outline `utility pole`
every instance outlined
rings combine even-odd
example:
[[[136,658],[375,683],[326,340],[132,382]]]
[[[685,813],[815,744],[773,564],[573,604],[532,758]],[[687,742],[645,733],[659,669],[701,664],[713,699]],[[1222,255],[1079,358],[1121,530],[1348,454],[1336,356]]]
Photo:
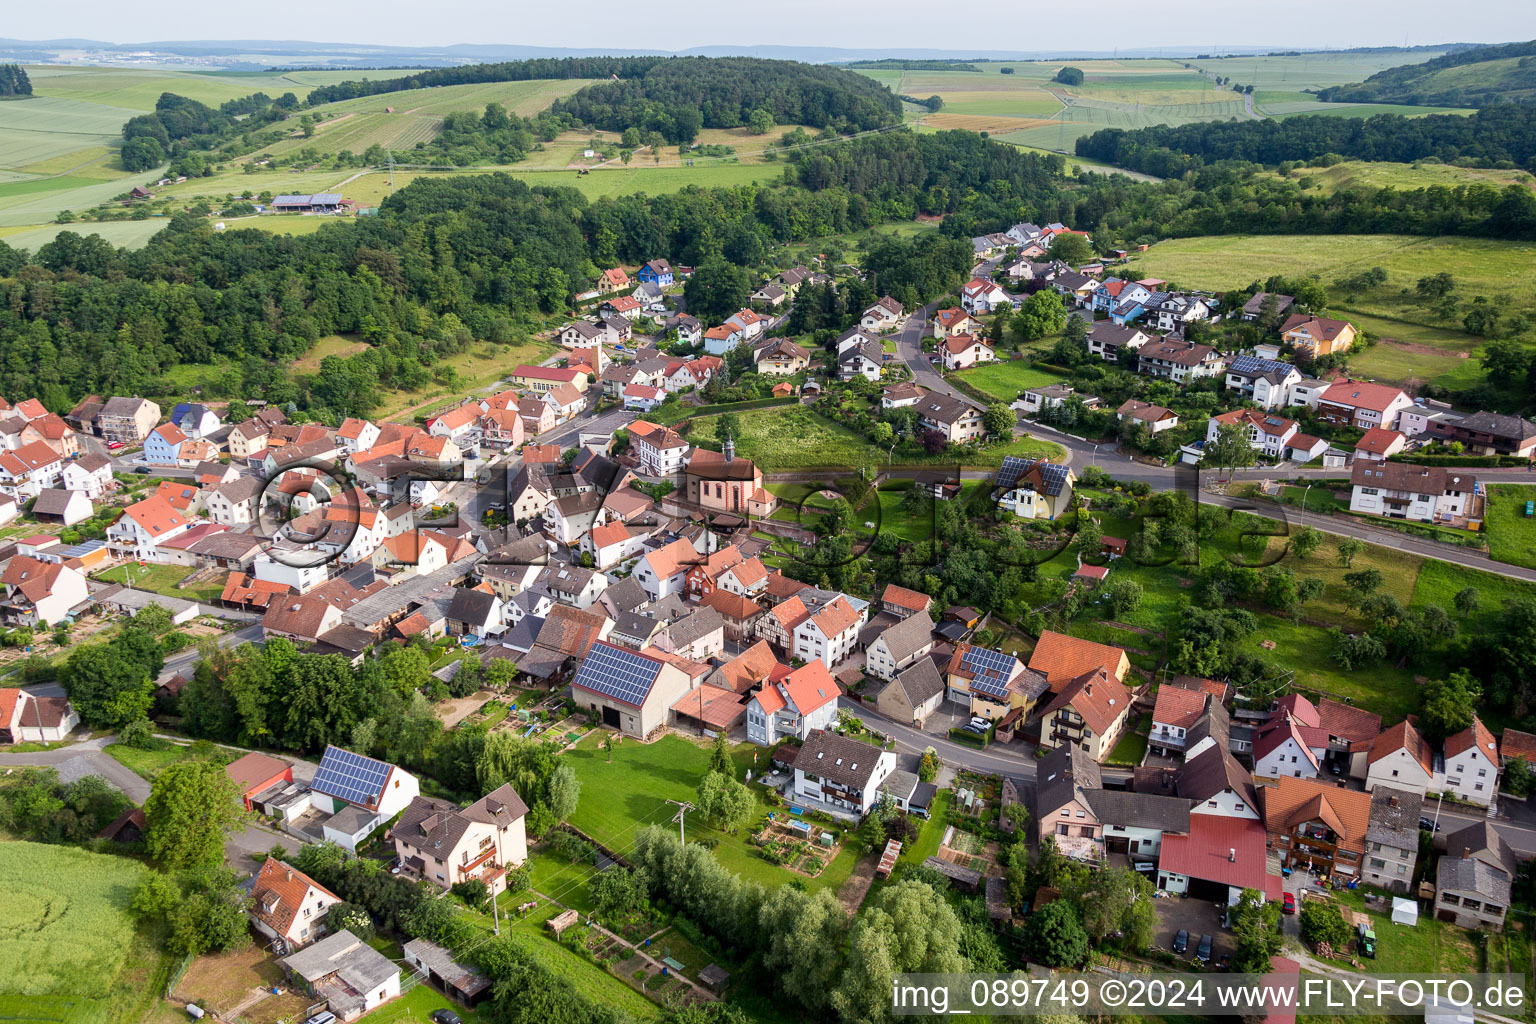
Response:
[[[679,809],[674,818],[679,826],[680,847],[685,845],[684,832],[684,827],[685,815],[687,811],[695,809],[695,805],[690,802],[667,799],[667,803],[676,805]]]
[[[493,910],[493,933],[499,937],[499,913],[497,903],[497,895],[493,892],[490,898]]]

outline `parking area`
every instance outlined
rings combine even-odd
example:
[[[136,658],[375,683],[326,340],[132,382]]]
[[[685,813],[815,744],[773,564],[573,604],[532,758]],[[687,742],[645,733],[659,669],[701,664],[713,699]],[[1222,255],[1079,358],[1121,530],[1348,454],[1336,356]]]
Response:
[[[1159,923],[1155,941],[1157,948],[1171,952],[1177,932],[1182,929],[1188,932],[1188,947],[1180,959],[1193,961],[1201,935],[1210,934],[1213,939],[1212,963],[1225,954],[1230,956],[1235,950],[1235,940],[1231,933],[1221,928],[1222,911],[1212,901],[1176,896],[1156,899]]]

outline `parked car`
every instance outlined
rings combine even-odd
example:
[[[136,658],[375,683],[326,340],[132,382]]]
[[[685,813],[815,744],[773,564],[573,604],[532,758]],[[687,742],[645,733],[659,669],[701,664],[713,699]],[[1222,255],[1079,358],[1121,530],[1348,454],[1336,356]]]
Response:
[[[1204,964],[1208,964],[1211,960],[1213,949],[1213,938],[1209,933],[1201,936],[1195,955],[1196,960]]]
[[[119,450],[127,446],[125,443],[118,441],[113,441],[106,446],[111,450]]]
[[[146,475],[150,473],[150,468],[146,466],[138,466],[133,471],[135,474]]]
[[[435,1024],[461,1024],[461,1021],[457,1014],[452,1011],[445,1008],[441,1008],[430,1013],[430,1020]]]
[[[1283,892],[1283,913],[1288,914],[1296,914],[1296,902],[1295,895],[1290,892]]]
[[[1176,934],[1173,940],[1172,951],[1177,955],[1182,955],[1187,951],[1189,938],[1188,932],[1184,929],[1180,929]]]
[[[1343,762],[1337,759],[1329,761],[1330,770],[1333,775],[1338,776],[1343,774]]]
[[[1441,826],[1430,818],[1421,816],[1419,820],[1419,829],[1426,831],[1437,832],[1441,830]]]
[[[335,1024],[337,1018],[333,1013],[327,1010],[319,1013],[309,1018],[304,1024]]]

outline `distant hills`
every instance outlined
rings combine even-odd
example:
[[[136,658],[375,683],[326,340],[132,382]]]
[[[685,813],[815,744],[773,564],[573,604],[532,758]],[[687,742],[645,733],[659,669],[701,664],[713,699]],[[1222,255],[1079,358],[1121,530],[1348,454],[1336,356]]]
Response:
[[[168,40],[122,43],[85,39],[24,40],[0,38],[0,61],[50,63],[66,55],[85,54],[89,60],[105,63],[131,62],[145,53],[238,70],[297,65],[351,69],[378,67],[429,67],[541,58],[600,56],[746,56],[816,63],[836,63],[890,58],[916,60],[1032,60],[1195,56],[1196,49],[1185,51],[1173,47],[1108,50],[950,50],[934,48],[858,48],[788,45],[713,45],[674,51],[624,47],[551,47],[486,43],[422,47],[284,40]],[[1262,54],[1274,48],[1262,46],[1204,47],[1199,52],[1232,55]],[[1474,45],[1461,43],[1432,46],[1436,50]],[[1416,52],[1427,47],[1408,47],[1401,52]]]
[[[1336,102],[1370,102],[1449,107],[1479,107],[1501,102],[1536,103],[1536,41],[1475,47],[1454,52],[1422,63],[1404,65],[1384,70],[1359,83],[1330,87],[1319,91],[1320,100]]]

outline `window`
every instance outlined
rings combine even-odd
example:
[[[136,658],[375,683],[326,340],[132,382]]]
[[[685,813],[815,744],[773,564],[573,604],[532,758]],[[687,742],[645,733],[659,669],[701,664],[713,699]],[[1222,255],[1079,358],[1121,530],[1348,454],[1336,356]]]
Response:
[[[1397,874],[1401,876],[1405,875],[1407,870],[1406,865],[1400,864],[1397,867]]]
[[[1371,858],[1369,862],[1372,869],[1378,870],[1383,868],[1386,866],[1385,861],[1377,858]]]
[[[1487,773],[1485,769],[1479,769],[1478,774],[1478,778],[1485,778]]]
[[[1462,903],[1464,909],[1475,911],[1482,909],[1482,901],[1471,898],[1465,898]]]
[[[1456,906],[1460,902],[1459,897],[1454,894],[1446,893],[1441,893],[1441,900],[1442,904],[1450,906]]]

